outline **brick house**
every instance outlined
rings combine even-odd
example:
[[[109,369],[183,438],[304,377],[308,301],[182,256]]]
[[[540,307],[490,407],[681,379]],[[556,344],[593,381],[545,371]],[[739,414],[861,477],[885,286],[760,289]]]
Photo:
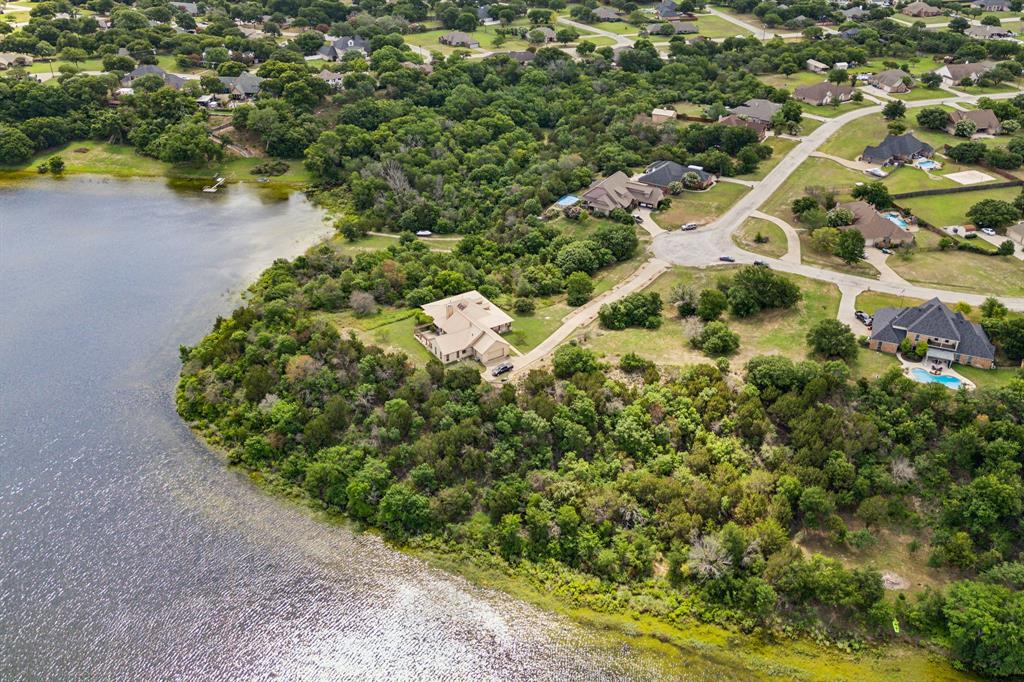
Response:
[[[968,320],[959,312],[954,312],[938,299],[934,299],[915,307],[900,308],[884,307],[875,312],[871,336],[868,342],[869,348],[888,353],[896,353],[902,340],[908,338],[916,344],[923,340],[929,345],[925,360],[948,366],[955,363],[988,369],[994,366],[995,348],[981,326]]]

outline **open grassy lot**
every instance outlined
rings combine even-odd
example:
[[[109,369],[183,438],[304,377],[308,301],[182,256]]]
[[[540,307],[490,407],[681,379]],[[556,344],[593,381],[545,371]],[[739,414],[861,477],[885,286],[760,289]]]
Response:
[[[688,222],[695,222],[705,224],[716,219],[732,206],[743,195],[750,190],[746,187],[735,183],[719,182],[710,189],[702,192],[692,192],[686,191],[671,197],[671,206],[666,210],[654,212],[652,216],[661,227],[668,230],[675,229]]]
[[[575,238],[586,238],[591,236],[597,229],[603,225],[614,225],[619,224],[614,221],[589,214],[586,218],[582,218],[578,220],[571,220],[564,217],[559,217],[550,221],[549,225],[558,229],[564,234],[567,234]],[[648,237],[647,231],[637,228],[637,235],[642,239]]]
[[[854,74],[884,71],[889,68],[883,63],[886,61],[894,61],[901,65],[906,65],[910,68],[906,70],[912,75],[917,76],[937,68],[942,65],[941,59],[937,61],[928,57],[921,56],[921,57],[895,59],[883,58],[872,59],[857,67],[850,69],[850,73]],[[944,19],[948,23],[948,16]]]
[[[750,180],[762,180],[799,142],[793,139],[774,137],[767,138],[765,143],[773,149],[773,155],[769,158],[760,162],[756,171],[745,175],[737,176],[739,179]]]
[[[615,41],[610,37],[595,34],[585,33],[581,33],[581,35],[577,42],[588,41],[598,47],[611,46],[615,44]]]
[[[917,247],[906,257],[889,258],[888,264],[903,278],[915,283],[945,289],[985,294],[1013,296],[1024,296],[1024,261],[1011,257],[988,256],[955,250],[943,252],[938,249],[939,235],[923,230],[916,234]]]
[[[502,301],[504,308],[514,319],[511,329],[504,337],[521,352],[526,352],[536,346],[549,336],[561,325],[561,319],[573,310],[561,300],[553,300],[539,306],[533,313],[526,315],[517,314],[512,310],[511,301]]]
[[[39,163],[55,155],[62,156],[66,164],[65,174],[81,173],[104,174],[120,177],[165,177],[190,180],[209,180],[215,176],[224,176],[230,181],[257,182],[257,176],[250,174],[249,170],[267,159],[231,157],[208,165],[170,164],[136,153],[133,147],[126,145],[110,145],[93,141],[72,143],[40,154],[20,166],[0,166],[0,170],[32,172]],[[290,161],[288,173],[271,178],[269,184],[305,184],[311,179],[301,161]]]
[[[675,109],[678,113],[693,116],[704,116],[705,105],[698,104],[686,101],[678,101],[666,107]]]
[[[822,186],[835,189],[839,200],[844,201],[849,199],[849,193],[857,182],[863,182],[867,176],[859,172],[848,169],[829,159],[810,157],[796,169],[761,208],[762,211],[781,218],[795,225],[796,221],[790,210],[790,206],[793,200],[803,195],[807,186]]]
[[[745,250],[755,253],[775,258],[779,258],[787,252],[788,248],[786,236],[781,228],[769,221],[757,218],[748,218],[732,235],[733,242]],[[759,244],[755,239],[758,234],[769,241]]]
[[[863,151],[866,145],[874,145],[884,140],[887,134],[887,122],[879,115],[867,115],[849,122],[829,138],[825,142],[819,149],[822,152],[852,160],[856,159]]]
[[[871,264],[863,260],[853,264],[849,264],[830,253],[819,251],[814,244],[808,232],[800,229],[801,257],[801,262],[807,264],[831,270],[875,279],[879,278],[880,274]]]
[[[451,31],[443,29],[420,33],[408,34],[404,36],[404,42],[430,50],[438,51],[446,54],[458,49],[440,43],[438,38]],[[480,42],[480,49],[493,49],[495,40],[498,36],[493,26],[482,26],[468,34]],[[528,46],[527,40],[507,39],[500,45],[501,49],[514,50],[525,50]]]
[[[918,305],[924,302],[923,299],[880,292],[869,291],[865,291],[857,296],[855,304],[857,309],[864,311],[872,315],[879,309],[885,307],[910,307]]]
[[[819,120],[803,117],[800,124],[800,135],[804,136],[808,135],[821,126],[823,122]]]
[[[712,15],[699,15],[697,22],[698,31],[699,35],[712,39],[733,37],[739,35],[748,36],[752,35],[750,32],[722,18]]]
[[[911,210],[913,214],[918,216],[932,224],[940,227],[963,224],[967,222],[966,213],[970,207],[984,199],[999,199],[1011,203],[1020,193],[1019,188],[1005,188],[1003,189],[981,189],[974,192],[923,197],[898,200],[900,206]]]
[[[787,89],[791,91],[798,87],[803,87],[816,84],[825,80],[824,74],[816,73],[809,71],[803,70],[794,73],[788,76],[780,73],[776,74],[765,74],[758,76],[758,80],[773,87]],[[804,105],[806,111],[808,105]]]
[[[926,88],[917,83],[911,90],[905,93],[891,93],[890,96],[896,99],[913,102],[925,100],[939,99],[948,96],[948,93],[942,90]]]
[[[1018,85],[1007,83],[991,86],[969,86],[967,87],[955,86],[955,89],[972,95],[985,95],[1015,92],[1021,90]]]
[[[837,106],[829,105],[825,105],[819,106],[802,103],[803,111],[807,113],[825,117],[832,118],[851,111],[869,106],[874,106],[874,103],[867,100],[859,102],[851,101],[842,103]]]
[[[615,21],[613,22],[600,22],[592,24],[593,28],[621,35],[636,35],[640,33],[640,28],[622,21]]]
[[[398,244],[399,235],[390,236],[370,235],[355,241],[349,241],[339,234],[330,240],[331,246],[337,253],[354,257],[361,253],[384,250],[393,245]],[[421,239],[431,251],[450,251],[459,240],[447,239]]]
[[[698,321],[680,319],[667,301],[672,288],[677,284],[687,284],[697,289],[713,286],[717,278],[736,268],[674,268],[657,279],[648,290],[659,292],[666,303],[664,324],[657,330],[630,329],[619,331],[604,330],[595,322],[582,333],[585,342],[608,359],[616,359],[629,352],[635,352],[660,364],[677,366],[708,361],[708,357],[689,346],[688,339],[701,328]],[[741,338],[740,349],[729,359],[735,369],[752,357],[761,354],[782,354],[797,360],[807,358],[806,333],[810,327],[819,320],[837,315],[840,295],[835,285],[793,275],[785,275],[800,285],[804,298],[793,309],[766,312],[749,318],[740,319],[726,318],[727,323]]]

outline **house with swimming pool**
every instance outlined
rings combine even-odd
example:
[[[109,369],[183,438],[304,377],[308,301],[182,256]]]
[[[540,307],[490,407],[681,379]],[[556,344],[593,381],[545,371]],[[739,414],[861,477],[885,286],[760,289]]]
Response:
[[[981,325],[971,322],[959,312],[955,312],[936,298],[918,306],[901,308],[887,307],[875,311],[868,347],[874,350],[895,354],[906,337],[914,344],[925,341],[929,347],[925,359],[930,363],[948,366],[955,363],[986,369],[994,367],[995,349]]]
[[[838,206],[850,210],[854,217],[854,221],[850,228],[859,231],[864,237],[866,245],[878,247],[894,247],[911,245],[915,239],[912,233],[908,231],[909,226],[905,219],[896,212],[880,213],[871,205],[863,201],[848,202]]]

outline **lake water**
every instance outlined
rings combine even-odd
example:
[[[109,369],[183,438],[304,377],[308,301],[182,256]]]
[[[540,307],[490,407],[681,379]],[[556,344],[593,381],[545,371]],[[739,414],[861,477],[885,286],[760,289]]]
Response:
[[[162,183],[79,177],[0,186],[0,680],[440,679],[457,680],[571,679],[644,679],[659,676],[651,663],[592,634],[499,593],[477,588],[388,548],[379,539],[315,521],[302,509],[263,493],[197,443],[172,409],[180,343],[196,343],[216,318],[237,306],[241,289],[277,256],[295,256],[325,230],[319,213],[298,194],[287,200],[263,199],[257,190],[234,186],[217,195],[171,189]],[[688,668],[680,676],[706,679],[711,668]]]

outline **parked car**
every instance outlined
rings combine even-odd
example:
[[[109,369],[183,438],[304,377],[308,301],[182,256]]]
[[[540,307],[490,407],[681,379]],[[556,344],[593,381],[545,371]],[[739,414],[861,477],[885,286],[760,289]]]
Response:
[[[855,317],[866,326],[870,327],[873,322],[873,317],[862,311],[858,310],[855,313]]]
[[[642,216],[638,215],[633,215],[635,223],[640,224],[644,221],[643,220]]]
[[[432,236],[432,232],[428,230],[420,230],[415,232],[416,237],[428,237]]]
[[[890,249],[886,247],[881,247],[880,250],[883,254],[890,255],[894,252]]]
[[[753,265],[763,267],[769,267],[768,263],[765,261],[760,259],[756,259],[753,261]]]
[[[994,229],[988,228],[981,228],[981,232],[985,234],[990,236],[994,236],[996,235],[996,231]]]
[[[515,367],[510,363],[502,363],[493,368],[491,372],[492,376],[496,377],[511,371]]]
[[[719,257],[719,260],[724,262],[728,262],[730,263],[735,262],[735,258],[731,256],[725,255]]]
[[[687,223],[681,226],[681,231],[692,231],[698,229],[698,224],[691,222],[692,223]]]

